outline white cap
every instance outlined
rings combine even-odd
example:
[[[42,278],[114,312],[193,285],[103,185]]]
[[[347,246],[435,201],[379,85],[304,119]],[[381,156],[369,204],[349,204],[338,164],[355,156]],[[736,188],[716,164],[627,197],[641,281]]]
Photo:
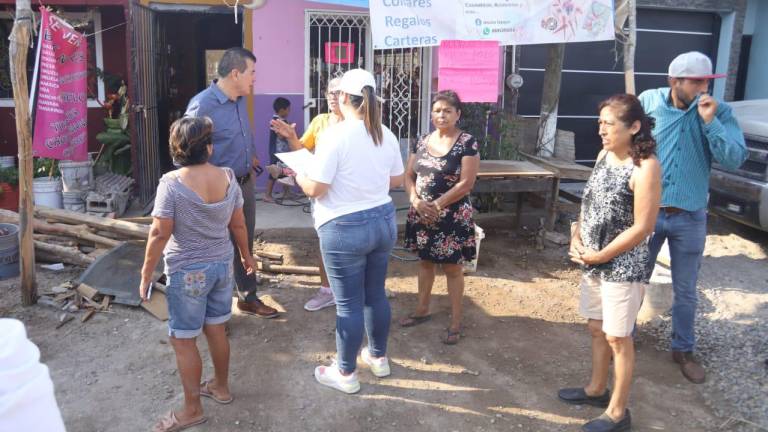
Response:
[[[707,56],[702,53],[695,51],[691,51],[679,55],[669,64],[668,76],[674,78],[685,78],[702,79],[721,78],[726,76],[726,74],[713,74],[711,61]]]
[[[353,69],[344,73],[338,86],[338,90],[351,95],[359,96],[363,95],[362,91],[364,87],[371,86],[375,92],[376,86],[375,79],[371,73],[363,69]]]

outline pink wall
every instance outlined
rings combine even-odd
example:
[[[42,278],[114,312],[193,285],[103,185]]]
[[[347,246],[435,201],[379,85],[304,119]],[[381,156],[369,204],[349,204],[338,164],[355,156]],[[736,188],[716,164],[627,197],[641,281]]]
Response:
[[[254,87],[254,94],[304,94],[305,40],[305,10],[366,11],[368,9],[340,6],[301,0],[270,0],[261,8],[253,12],[253,50],[258,59],[256,81]]]

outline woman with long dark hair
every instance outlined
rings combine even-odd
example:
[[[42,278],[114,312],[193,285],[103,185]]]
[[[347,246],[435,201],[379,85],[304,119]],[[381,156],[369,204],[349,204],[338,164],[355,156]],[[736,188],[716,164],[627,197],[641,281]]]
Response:
[[[314,224],[319,236],[322,256],[336,302],[337,313],[336,326],[337,358],[331,366],[317,366],[314,373],[318,382],[346,393],[356,393],[360,388],[356,370],[356,359],[362,343],[364,329],[368,337],[368,346],[362,349],[361,357],[377,377],[389,376],[390,369],[386,353],[391,312],[384,288],[388,265],[388,258],[397,238],[394,206],[388,190],[403,183],[403,164],[398,141],[392,132],[381,124],[381,110],[375,92],[376,84],[373,76],[362,68],[345,72],[339,85],[339,102],[344,120],[326,129],[320,138],[315,155],[315,165],[306,173],[298,173],[296,180],[308,196],[316,199],[313,214]]]
[[[660,165],[655,156],[656,145],[651,133],[653,122],[645,113],[639,101],[634,95],[621,94],[610,97],[599,105],[599,132],[603,146],[585,189],[579,221],[574,224],[569,255],[573,261],[584,266],[584,275],[581,286],[580,314],[587,319],[592,343],[592,376],[586,387],[560,389],[559,398],[566,403],[591,405],[607,408],[603,414],[585,424],[582,429],[589,432],[625,431],[631,428],[631,417],[627,406],[634,365],[633,329],[643,298],[645,286],[650,279],[648,239],[654,229],[661,194]],[[608,389],[609,368],[612,356],[614,363],[614,379],[613,394]]]

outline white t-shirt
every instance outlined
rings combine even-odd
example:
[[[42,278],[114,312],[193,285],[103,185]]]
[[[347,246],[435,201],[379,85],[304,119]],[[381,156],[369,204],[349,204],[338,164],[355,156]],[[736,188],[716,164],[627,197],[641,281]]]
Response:
[[[378,147],[368,133],[362,120],[350,119],[331,126],[324,131],[316,148],[315,164],[307,174],[308,179],[330,185],[328,192],[316,200],[313,215],[316,229],[334,218],[383,205],[391,201],[389,194],[390,177],[402,175],[404,170],[397,138],[389,129],[383,126],[383,141]]]

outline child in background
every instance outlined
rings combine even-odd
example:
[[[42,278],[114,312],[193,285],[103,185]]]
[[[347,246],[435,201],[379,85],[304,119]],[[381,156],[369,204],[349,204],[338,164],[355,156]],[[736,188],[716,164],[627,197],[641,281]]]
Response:
[[[274,202],[272,195],[275,182],[278,178],[283,176],[282,172],[288,167],[275,156],[276,153],[287,152],[291,151],[287,139],[277,134],[270,128],[269,150],[270,156],[270,166],[267,168],[270,175],[267,185],[267,190],[263,200],[265,202]],[[287,118],[290,112],[290,101],[283,97],[279,97],[274,100],[273,105],[274,114],[270,120],[281,120],[287,122]],[[283,184],[283,196],[285,196],[288,190],[288,186]]]

